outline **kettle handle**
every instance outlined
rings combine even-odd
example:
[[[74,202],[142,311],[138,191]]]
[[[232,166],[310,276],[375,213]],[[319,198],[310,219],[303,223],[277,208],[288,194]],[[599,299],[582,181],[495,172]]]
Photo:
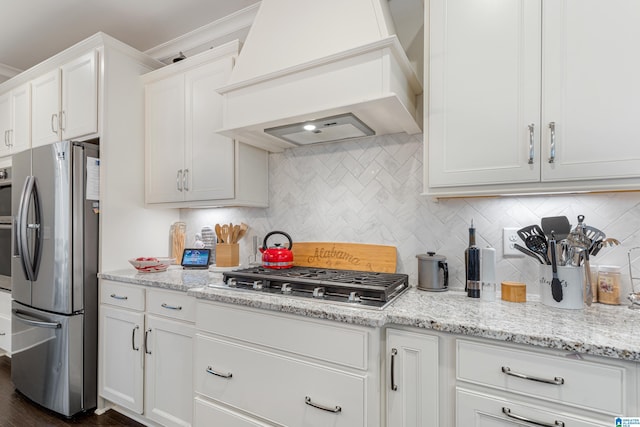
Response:
[[[293,243],[291,238],[287,233],[280,231],[272,231],[267,234],[264,239],[263,244],[263,248],[268,248],[267,243],[268,238],[273,235],[276,234],[280,234],[284,236],[288,239],[289,245],[288,249],[291,250]]]
[[[448,269],[448,265],[446,262],[440,261],[438,262],[439,268],[443,268],[444,278],[444,286],[445,288],[448,287],[448,274],[449,276]]]

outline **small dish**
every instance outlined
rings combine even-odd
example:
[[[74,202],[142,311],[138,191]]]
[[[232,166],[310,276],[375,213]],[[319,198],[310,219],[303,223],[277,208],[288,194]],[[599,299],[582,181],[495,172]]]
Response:
[[[175,258],[161,257],[139,257],[137,258],[128,260],[131,265],[140,273],[146,273],[163,272],[167,270],[169,266],[175,263]]]

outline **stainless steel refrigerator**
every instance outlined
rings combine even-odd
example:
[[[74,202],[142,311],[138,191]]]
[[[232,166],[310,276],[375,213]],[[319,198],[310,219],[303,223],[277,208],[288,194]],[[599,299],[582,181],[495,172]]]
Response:
[[[17,390],[33,401],[62,415],[71,416],[95,407],[97,398],[97,348],[98,296],[97,287],[98,237],[97,174],[99,152],[97,144],[63,141],[16,154],[12,159],[13,176],[12,211],[14,222],[12,269],[12,380]]]

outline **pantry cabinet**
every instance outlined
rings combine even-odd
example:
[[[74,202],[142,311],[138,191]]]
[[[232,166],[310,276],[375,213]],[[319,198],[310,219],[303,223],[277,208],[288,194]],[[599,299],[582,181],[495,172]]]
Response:
[[[387,410],[387,426],[402,427],[428,427],[440,425],[439,406],[440,387],[439,376],[438,337],[425,334],[392,329],[387,329],[387,350],[386,354],[387,378],[386,396]]]
[[[77,138],[98,132],[98,83],[97,50],[91,51],[31,81],[32,92],[31,121],[32,146],[35,147],[48,144],[59,140]]]
[[[633,84],[640,70],[640,57],[631,55],[640,36],[640,4],[633,0],[586,0],[463,1],[431,0],[429,8],[429,88],[428,133],[425,137],[425,192],[435,195],[504,194],[523,192],[623,189],[640,189],[640,129],[634,124],[640,112],[640,86]]]
[[[0,129],[3,139],[0,145],[0,156],[12,154],[28,149],[30,146],[30,84],[24,84],[0,96]]]
[[[139,414],[164,426],[191,426],[193,417],[193,375],[192,352],[194,331],[195,299],[183,293],[101,281],[100,333],[100,373],[100,396],[107,400]]]
[[[267,206],[267,152],[247,145],[216,133],[222,126],[222,97],[216,90],[226,84],[239,48],[236,41],[173,64],[144,76],[145,87],[146,171],[146,203],[178,207],[209,205]]]

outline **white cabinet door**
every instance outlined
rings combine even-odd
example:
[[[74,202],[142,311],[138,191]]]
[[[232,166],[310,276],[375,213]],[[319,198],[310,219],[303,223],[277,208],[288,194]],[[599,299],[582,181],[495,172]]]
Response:
[[[98,92],[97,51],[92,51],[61,67],[62,83],[61,92],[61,126],[63,139],[70,139],[98,132]]]
[[[430,30],[429,75],[430,82],[428,147],[429,185],[434,187],[489,184],[507,182],[535,182],[540,180],[540,154],[538,150],[540,133],[540,1],[484,0],[432,0],[430,4],[429,25]]]
[[[551,409],[537,406],[531,406],[522,403],[468,390],[457,388],[456,393],[456,427],[496,427],[529,426],[535,425],[540,426],[602,427],[613,425],[613,416],[608,423],[599,423],[584,416],[567,414],[567,412],[558,412]]]
[[[100,395],[108,400],[140,414],[143,412],[143,396],[144,352],[143,348],[144,324],[144,313],[115,308],[102,305],[100,317],[100,348],[99,353],[102,358],[100,377]]]
[[[395,427],[430,427],[439,425],[439,377],[438,338],[427,335],[388,329],[387,334],[387,425]]]
[[[0,141],[0,156],[3,156],[9,154],[11,145],[10,146],[11,123],[11,97],[9,92],[0,96],[0,137],[2,137],[2,141]]]
[[[191,426],[193,417],[193,370],[192,351],[195,326],[191,324],[165,319],[147,314],[145,333],[145,386],[144,390],[145,398],[145,416],[165,426]]]
[[[32,103],[31,108],[31,125],[32,147],[42,146],[59,140],[60,74],[59,68],[48,73],[32,81],[31,86]]]
[[[25,84],[11,91],[12,120],[11,129],[11,150],[13,154],[30,148],[31,144],[31,128],[30,124],[31,104],[31,95],[30,84]]]
[[[551,157],[551,139],[549,123],[555,123],[555,156],[553,163],[543,161],[542,180],[560,180],[632,177],[640,176],[640,128],[637,121],[640,116],[640,87],[637,83],[640,72],[640,56],[636,54],[640,37],[640,2],[633,0],[556,0],[544,2],[543,65],[543,124],[544,159]]]
[[[145,90],[145,115],[146,143],[145,147],[146,163],[146,202],[151,203],[183,201],[184,197],[184,133],[185,115],[184,92],[184,75],[178,75],[146,85]]]
[[[188,200],[206,200],[229,199],[234,198],[234,140],[216,133],[222,126],[222,96],[215,90],[225,84],[231,71],[233,62],[231,56],[199,67],[185,74],[186,96],[185,163],[185,170],[187,186],[184,197]]]

